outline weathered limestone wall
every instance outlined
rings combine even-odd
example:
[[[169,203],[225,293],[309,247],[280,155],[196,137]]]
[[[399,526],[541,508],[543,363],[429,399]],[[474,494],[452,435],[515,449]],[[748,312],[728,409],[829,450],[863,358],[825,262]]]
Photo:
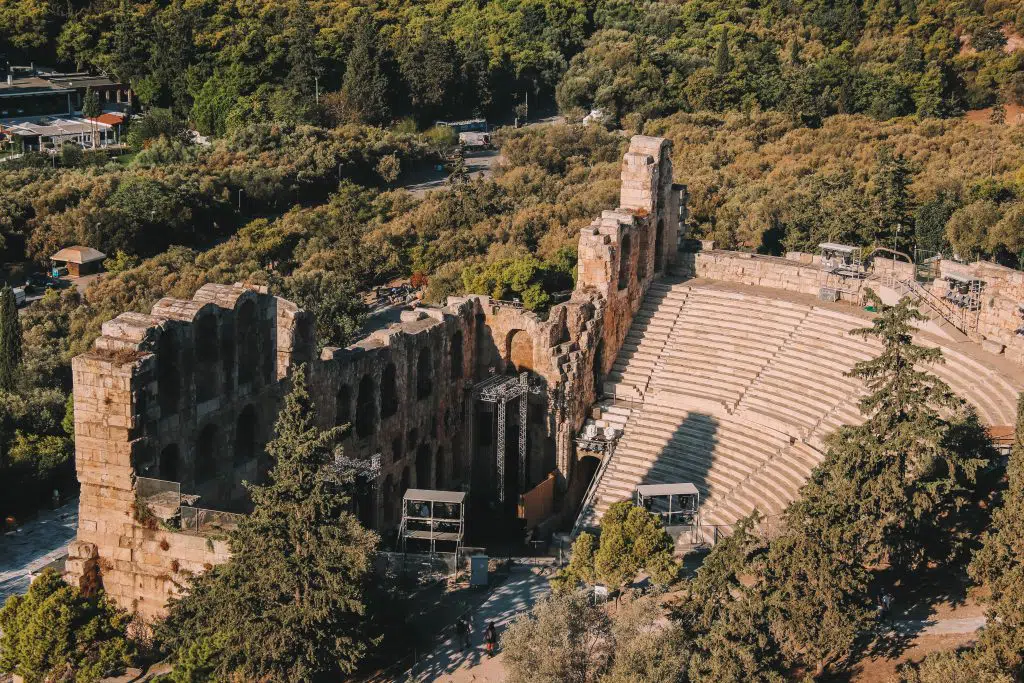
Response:
[[[961,264],[946,259],[939,263],[939,275],[932,284],[932,292],[940,298],[948,292],[948,283],[941,278],[951,275],[982,280],[981,307],[977,314],[976,340],[980,342],[991,352],[1004,354],[1015,363],[1024,364],[1024,336],[1017,334],[1017,330],[1024,328],[1024,315],[1020,307],[1024,302],[1024,273],[992,263],[980,262]]]
[[[810,255],[794,253],[785,258],[730,251],[713,250],[680,254],[679,274],[687,276],[734,282],[747,285],[777,288],[817,296],[820,285],[820,267],[813,260],[801,258]]]
[[[661,138],[634,136],[622,164],[622,183],[619,209],[605,212],[582,232],[579,244],[578,290],[594,291],[602,298],[604,306],[600,372],[607,373],[611,367],[651,281],[675,262],[680,222],[680,195],[684,190],[672,183],[671,142]]]
[[[197,507],[227,509],[246,505],[242,480],[259,481],[268,466],[264,453],[292,368],[307,362],[311,390],[323,427],[349,425],[342,440],[348,457],[365,460],[380,454],[381,474],[354,502],[364,523],[385,533],[398,523],[403,493],[410,487],[471,490],[472,496],[487,502],[495,493],[494,407],[473,400],[472,386],[493,375],[527,372],[536,391],[528,396],[526,491],[555,473],[559,490],[564,490],[573,475],[576,434],[598,396],[601,376],[610,368],[651,281],[674,264],[680,228],[680,186],[673,185],[669,142],[636,135],[623,161],[621,208],[605,212],[580,234],[578,284],[569,301],[552,308],[546,318],[485,296],[450,297],[445,306],[402,311],[400,320],[345,348],[327,348],[315,359],[311,317],[292,303],[247,286],[206,285],[190,300],[162,299],[148,315],[127,312],[106,323],[93,351],[73,360],[76,432],[76,464],[82,488],[78,537],[70,549],[67,578],[87,588],[101,583],[119,604],[151,618],[161,615],[166,598],[182,589],[185,571],[198,572],[228,558],[224,542],[164,529],[136,505],[139,476],[180,483],[182,494],[197,495]],[[506,412],[511,430],[520,428],[517,405]],[[517,457],[515,439],[506,458]]]
[[[96,584],[96,570],[105,589],[118,603],[150,617],[160,614],[167,596],[179,589],[182,571],[200,570],[227,557],[224,543],[163,529],[140,513],[136,505],[136,477],[141,476],[179,481],[184,492],[198,494],[200,507],[224,508],[241,502],[240,481],[257,477],[262,444],[270,437],[268,427],[278,408],[282,379],[291,365],[309,358],[312,340],[310,318],[290,303],[242,286],[205,285],[191,301],[162,299],[149,315],[126,313],[105,324],[92,352],[73,359],[77,474],[81,485],[78,536],[70,550],[69,579],[85,588]]]
[[[362,459],[381,454],[381,471],[373,500],[357,500],[361,519],[372,528],[387,530],[399,522],[402,496],[406,488],[459,489],[469,483],[470,462],[464,438],[464,403],[472,378],[475,353],[474,340],[478,323],[476,301],[467,299],[442,308],[420,308],[402,313],[402,321],[377,332],[344,349],[326,348],[311,372],[313,393],[321,420],[328,426],[350,424],[343,441],[347,456]]]
[[[982,280],[981,307],[976,315],[967,314],[970,337],[992,353],[1003,354],[1011,361],[1024,365],[1024,336],[1017,333],[1024,325],[1024,272],[987,262],[964,264],[945,260],[938,262],[938,276],[931,282],[930,291],[941,300],[950,288],[944,277],[953,276]],[[721,250],[710,249],[705,251],[680,252],[677,270],[680,275],[775,288],[816,296],[821,285],[820,259],[817,255],[792,252],[784,258]],[[879,257],[870,264],[874,276],[891,274],[901,279],[914,278],[914,265]],[[871,281],[846,280],[852,293],[843,298],[859,302],[864,287],[872,286]]]

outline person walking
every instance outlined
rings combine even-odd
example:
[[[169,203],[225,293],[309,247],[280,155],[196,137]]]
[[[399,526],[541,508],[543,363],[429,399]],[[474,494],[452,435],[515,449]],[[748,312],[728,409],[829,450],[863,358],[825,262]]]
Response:
[[[460,617],[456,623],[456,630],[460,646],[460,651],[464,651],[467,648],[471,647],[471,640],[470,636],[471,630],[469,622],[465,617]]]
[[[486,650],[489,656],[493,656],[497,641],[497,636],[494,621],[488,623],[484,633],[484,640],[486,644]]]

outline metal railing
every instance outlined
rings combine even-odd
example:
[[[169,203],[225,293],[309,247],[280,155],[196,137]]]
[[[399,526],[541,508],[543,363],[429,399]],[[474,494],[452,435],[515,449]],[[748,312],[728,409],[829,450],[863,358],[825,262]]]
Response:
[[[511,308],[515,309],[520,310],[524,308],[522,301],[516,300],[502,300],[492,299],[491,303],[493,306]]]
[[[244,515],[221,511],[185,506],[181,506],[181,531],[204,535],[225,535],[237,528]]]
[[[140,505],[144,505],[148,513],[162,520],[167,520],[176,516],[181,505],[180,482],[143,477],[136,477],[136,498]]]
[[[574,537],[578,534],[589,507],[592,505],[602,478],[614,454],[617,442],[611,442],[611,446],[607,449],[599,467],[594,476],[584,496],[571,532],[570,537]]]
[[[890,273],[875,275],[879,282],[903,295],[911,295],[919,302],[924,303],[943,319],[965,334],[972,328],[967,312],[940,298],[914,280],[898,277]]]

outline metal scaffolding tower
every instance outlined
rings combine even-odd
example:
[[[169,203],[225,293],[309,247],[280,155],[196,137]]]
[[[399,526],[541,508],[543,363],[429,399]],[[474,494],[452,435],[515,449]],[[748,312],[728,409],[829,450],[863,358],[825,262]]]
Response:
[[[497,404],[497,419],[496,460],[498,495],[499,502],[505,502],[505,464],[504,460],[506,444],[506,409],[509,402],[519,399],[519,450],[518,491],[524,492],[526,484],[526,467],[527,457],[526,442],[527,420],[527,395],[531,393],[540,394],[543,390],[541,386],[530,386],[528,373],[522,372],[518,376],[502,375],[495,375],[477,384],[474,388],[475,398],[484,402]]]

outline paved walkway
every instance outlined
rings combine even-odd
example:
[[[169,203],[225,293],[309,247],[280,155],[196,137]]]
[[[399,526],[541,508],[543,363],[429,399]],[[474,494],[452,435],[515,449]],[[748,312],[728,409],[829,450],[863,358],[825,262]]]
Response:
[[[517,567],[505,582],[495,589],[485,602],[472,615],[472,649],[461,652],[450,628],[437,648],[398,680],[419,682],[438,681],[445,683],[495,683],[505,680],[500,654],[491,659],[487,656],[482,642],[483,632],[488,621],[494,621],[500,638],[502,631],[518,614],[528,611],[549,590],[548,577],[529,567]]]
[[[26,523],[17,529],[0,536],[0,607],[4,604],[9,596],[26,592],[30,582],[30,575],[63,556],[67,546],[75,538],[78,518],[78,502],[77,497],[57,510],[42,512],[39,517]]]
[[[888,629],[902,634],[928,636],[973,633],[985,625],[987,619],[983,616],[940,619],[906,620],[899,620]]]

